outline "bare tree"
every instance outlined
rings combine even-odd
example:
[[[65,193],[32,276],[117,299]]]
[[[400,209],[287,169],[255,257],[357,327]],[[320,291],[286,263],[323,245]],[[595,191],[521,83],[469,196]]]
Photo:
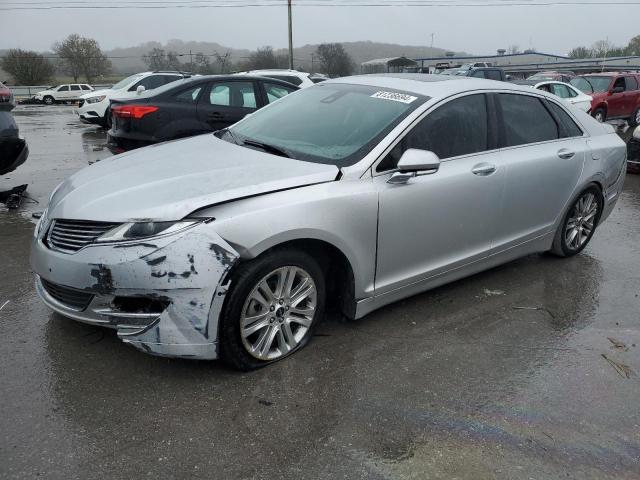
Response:
[[[590,49],[583,46],[579,46],[571,50],[567,55],[571,58],[589,58],[593,56],[593,52]]]
[[[9,73],[17,84],[24,85],[36,85],[48,82],[52,77],[55,70],[53,65],[43,56],[33,51],[28,51],[17,49],[12,49],[5,55],[0,64],[5,71]]]
[[[223,56],[217,52],[214,52],[213,57],[214,55],[216,66],[217,64],[217,69],[218,73],[229,73],[231,63],[230,56],[230,52],[226,52]]]
[[[153,48],[148,54],[143,56],[143,60],[149,69],[153,71],[158,70],[163,70],[167,68],[167,62],[166,55],[165,51],[161,48]]]
[[[640,55],[640,35],[637,35],[630,40],[626,49],[626,54],[629,55],[636,55],[636,56]]]
[[[327,44],[320,44],[317,48],[315,54],[318,58],[321,66],[322,72],[332,77],[349,75],[353,72],[354,62],[340,43],[329,43]]]
[[[111,68],[110,62],[101,50],[97,41],[93,39],[82,37],[77,34],[73,34],[61,42],[57,42],[53,48],[59,59],[59,65],[65,73],[72,76],[76,83],[81,75],[84,75],[88,82],[90,83],[96,78],[109,72]]]

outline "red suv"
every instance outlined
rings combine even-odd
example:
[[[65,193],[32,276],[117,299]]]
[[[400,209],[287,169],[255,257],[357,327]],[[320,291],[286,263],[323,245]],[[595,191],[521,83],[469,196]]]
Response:
[[[591,113],[593,117],[602,122],[613,119],[622,119],[627,120],[631,127],[640,124],[640,74],[609,72],[605,73],[583,75],[572,79],[570,83],[584,92],[592,96]]]

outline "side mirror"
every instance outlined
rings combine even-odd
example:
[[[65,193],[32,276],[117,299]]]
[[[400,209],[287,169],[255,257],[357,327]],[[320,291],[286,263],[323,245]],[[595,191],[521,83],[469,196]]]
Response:
[[[639,126],[637,127],[636,127],[633,133],[633,138],[639,141],[640,141],[640,126]]]
[[[140,95],[142,93],[146,90],[144,86],[143,85],[139,85],[136,89],[136,94]]]
[[[397,184],[406,184],[410,179],[419,175],[434,174],[439,168],[440,164],[440,160],[436,154],[430,151],[417,149],[408,149],[403,154],[398,162],[397,167],[398,171],[392,174],[386,183]]]
[[[624,87],[614,87],[610,92],[610,94],[615,94],[624,92]]]

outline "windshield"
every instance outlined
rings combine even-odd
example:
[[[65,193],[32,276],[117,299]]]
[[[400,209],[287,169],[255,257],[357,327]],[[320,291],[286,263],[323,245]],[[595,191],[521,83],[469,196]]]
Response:
[[[405,117],[429,98],[414,93],[410,93],[370,86],[330,83],[322,83],[289,95],[263,109],[259,110],[229,129],[231,136],[239,144],[249,141],[254,144],[258,142],[283,151],[290,157],[307,161],[331,164],[341,167],[351,165],[362,159],[373,147]]]
[[[139,79],[144,75],[142,74],[136,74],[128,77],[122,80],[111,87],[111,89],[116,90],[124,88],[132,82],[133,82]]]
[[[586,93],[599,92],[603,92],[608,91],[609,86],[611,82],[612,77],[606,76],[591,76],[589,77],[579,77],[570,81],[570,83],[581,90]],[[580,79],[583,82],[579,82]]]
[[[534,74],[528,78],[528,80],[541,81],[555,80],[556,76],[552,74]]]

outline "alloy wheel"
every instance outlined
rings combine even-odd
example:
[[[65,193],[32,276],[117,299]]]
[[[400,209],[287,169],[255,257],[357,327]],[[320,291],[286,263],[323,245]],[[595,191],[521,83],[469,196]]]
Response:
[[[257,282],[245,300],[240,320],[240,333],[243,345],[248,353],[259,360],[274,360],[287,354],[301,343],[313,322],[317,304],[317,288],[311,275],[302,268],[294,266],[284,266],[272,271]]]
[[[584,246],[589,239],[595,227],[595,223],[599,212],[599,204],[593,192],[587,192],[578,199],[573,208],[565,227],[565,242],[567,247],[572,250],[577,250]]]
[[[597,121],[601,123],[604,122],[604,114],[601,112],[597,112],[594,117]]]

